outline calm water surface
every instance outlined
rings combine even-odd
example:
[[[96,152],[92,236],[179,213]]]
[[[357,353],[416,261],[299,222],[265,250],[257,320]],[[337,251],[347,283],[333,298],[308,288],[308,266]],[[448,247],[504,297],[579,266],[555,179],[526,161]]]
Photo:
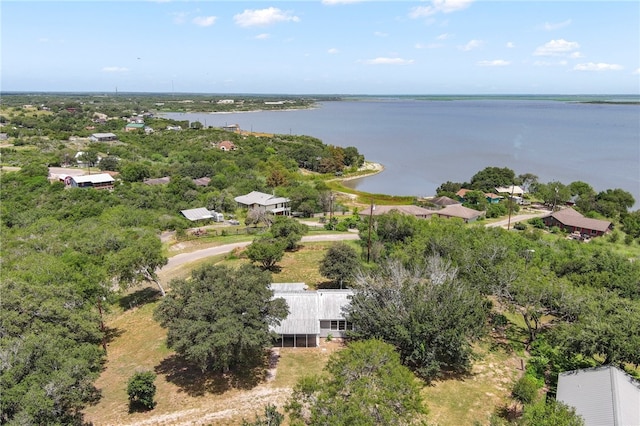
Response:
[[[405,100],[367,100],[357,101],[323,102],[317,109],[305,110],[214,114],[172,113],[163,116],[180,120],[199,121],[207,126],[222,126],[228,124],[239,124],[242,129],[271,133],[309,135],[319,138],[326,144],[357,147],[367,160],[383,163],[385,171],[380,174],[347,183],[354,188],[373,193],[426,196],[433,195],[440,184],[447,181],[461,182],[468,181],[478,171],[490,166],[507,167],[519,174],[534,173],[541,182],[559,181],[566,184],[576,181],[588,182],[597,191],[613,188],[621,188],[630,192],[640,203],[640,107],[636,105],[590,104],[540,100],[465,100],[443,101]]]

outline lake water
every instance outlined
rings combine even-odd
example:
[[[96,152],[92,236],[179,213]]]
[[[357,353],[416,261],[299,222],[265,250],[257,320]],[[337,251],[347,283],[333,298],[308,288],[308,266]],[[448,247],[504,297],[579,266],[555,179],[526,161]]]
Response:
[[[385,171],[377,175],[348,182],[350,186],[366,192],[396,195],[431,196],[442,182],[467,182],[477,172],[489,166],[508,167],[517,174],[530,173],[537,175],[541,182],[559,181],[566,184],[576,181],[588,182],[596,191],[619,188],[629,191],[640,204],[640,105],[592,104],[544,100],[468,100],[434,101],[402,99],[370,99],[353,101],[321,102],[315,110],[269,111],[237,113],[170,113],[162,116],[180,120],[199,121],[206,126],[223,126],[229,124],[239,124],[242,129],[270,133],[308,135],[320,138],[324,143],[345,147],[354,145],[368,160],[384,164]]]

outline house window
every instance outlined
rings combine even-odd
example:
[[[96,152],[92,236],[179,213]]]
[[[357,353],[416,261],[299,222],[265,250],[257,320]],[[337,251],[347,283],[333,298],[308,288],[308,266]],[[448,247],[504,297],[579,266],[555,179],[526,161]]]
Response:
[[[338,331],[353,330],[353,325],[352,323],[345,320],[332,320],[330,326],[330,330],[334,331]]]

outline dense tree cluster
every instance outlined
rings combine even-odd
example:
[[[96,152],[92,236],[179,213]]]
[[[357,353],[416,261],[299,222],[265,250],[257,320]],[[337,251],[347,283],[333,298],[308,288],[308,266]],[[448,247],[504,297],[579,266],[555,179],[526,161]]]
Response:
[[[220,266],[206,266],[193,271],[189,280],[178,280],[171,282],[172,291],[161,303],[155,312],[155,318],[168,329],[167,344],[190,362],[200,367],[203,371],[211,369],[225,372],[239,365],[253,365],[256,361],[261,359],[264,349],[270,345],[273,337],[269,327],[277,324],[289,314],[286,302],[282,299],[272,299],[273,293],[270,287],[272,275],[247,264],[237,269]]]

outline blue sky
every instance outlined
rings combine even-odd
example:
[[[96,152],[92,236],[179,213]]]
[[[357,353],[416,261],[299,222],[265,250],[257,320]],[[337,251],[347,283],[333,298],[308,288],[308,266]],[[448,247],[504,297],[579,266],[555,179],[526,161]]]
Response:
[[[169,92],[234,93],[356,94],[640,94],[640,1],[501,1],[479,0],[385,1],[328,0],[275,2],[267,1],[27,1],[2,0],[1,7],[1,91],[15,91]]]

